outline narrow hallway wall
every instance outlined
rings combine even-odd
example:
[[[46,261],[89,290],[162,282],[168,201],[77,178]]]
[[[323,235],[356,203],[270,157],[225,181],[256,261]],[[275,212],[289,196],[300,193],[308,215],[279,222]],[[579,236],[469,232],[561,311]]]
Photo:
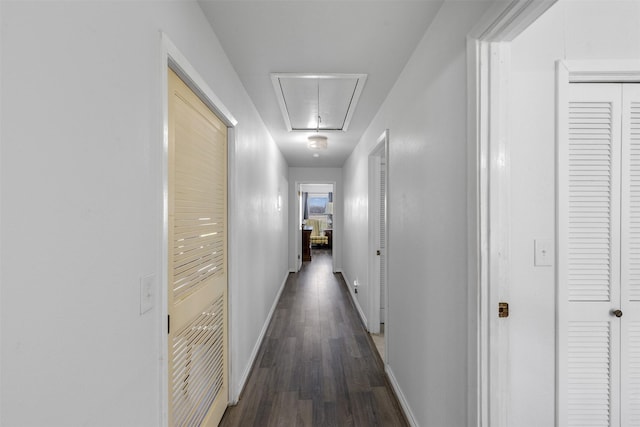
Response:
[[[457,1],[444,3],[377,115],[344,167],[345,203],[344,269],[349,280],[358,280],[362,285],[356,297],[366,313],[369,301],[366,252],[368,231],[368,156],[382,132],[388,128],[390,132],[388,210],[388,302],[386,330],[388,337],[388,370],[414,423],[423,426],[467,426],[467,250],[466,125],[467,97],[466,36],[488,7],[491,2]]]
[[[235,159],[235,231],[231,237],[237,257],[232,259],[232,387],[237,389],[272,304],[287,273],[287,167],[196,2],[107,2],[31,1],[1,1],[1,76],[0,185],[1,196],[0,309],[0,426],[106,426],[156,427],[161,425],[161,362],[160,334],[165,333],[160,315],[162,264],[162,130],[161,31],[165,32],[239,122],[236,132]],[[151,274],[156,278],[154,309],[140,316],[140,277]],[[276,204],[279,189],[284,200],[280,212]]]

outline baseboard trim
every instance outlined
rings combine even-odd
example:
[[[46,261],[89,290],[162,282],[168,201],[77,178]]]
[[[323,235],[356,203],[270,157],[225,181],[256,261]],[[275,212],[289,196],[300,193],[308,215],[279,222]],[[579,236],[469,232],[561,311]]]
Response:
[[[283,280],[279,289],[256,342],[250,356],[249,361],[240,379],[238,388],[239,392],[237,396],[234,396],[233,401],[229,403],[236,406],[243,392],[250,373],[255,363],[259,351],[274,313],[289,276],[290,272],[287,272]]]
[[[367,317],[365,315],[360,305],[358,300],[355,296],[353,284],[349,280],[345,273],[341,269],[337,270],[342,276],[346,283],[348,288],[349,294],[356,309],[366,330],[369,330]]]
[[[387,374],[388,379],[394,391],[404,413],[411,427],[417,427],[419,426],[412,412],[404,394],[401,389],[394,374],[390,366],[385,363],[385,370]]]

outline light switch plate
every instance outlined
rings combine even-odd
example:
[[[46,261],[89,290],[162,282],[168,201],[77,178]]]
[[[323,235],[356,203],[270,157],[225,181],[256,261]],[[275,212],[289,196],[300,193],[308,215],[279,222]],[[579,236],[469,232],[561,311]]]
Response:
[[[141,315],[147,312],[153,308],[154,295],[155,287],[155,275],[151,274],[143,277],[140,280],[140,313]]]
[[[534,260],[534,266],[552,266],[554,261],[554,249],[552,240],[548,239],[535,239],[534,242],[535,251]]]

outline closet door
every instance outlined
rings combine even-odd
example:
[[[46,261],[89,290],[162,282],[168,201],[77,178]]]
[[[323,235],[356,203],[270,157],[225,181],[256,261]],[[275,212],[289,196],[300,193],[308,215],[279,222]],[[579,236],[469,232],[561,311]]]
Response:
[[[620,426],[620,320],[610,312],[620,306],[620,234],[621,84],[572,84],[566,109],[560,119],[567,123],[559,139],[558,158],[558,426],[593,427]]]
[[[169,329],[168,350],[169,389],[169,426],[217,426],[227,406],[228,400],[227,275],[227,127],[172,70],[168,70],[169,96],[168,208],[168,267],[169,288],[168,293]]]
[[[380,323],[385,324],[386,295],[386,255],[387,257],[386,248],[386,214],[387,210],[386,205],[386,160],[384,156],[381,156],[380,161],[380,170],[379,213],[379,238],[380,258],[379,262],[380,268]]]
[[[640,425],[640,84],[623,84],[622,107],[623,114],[622,121],[622,221],[621,305],[617,308],[621,311],[619,320],[622,330],[621,378],[622,418],[622,426],[634,427]]]

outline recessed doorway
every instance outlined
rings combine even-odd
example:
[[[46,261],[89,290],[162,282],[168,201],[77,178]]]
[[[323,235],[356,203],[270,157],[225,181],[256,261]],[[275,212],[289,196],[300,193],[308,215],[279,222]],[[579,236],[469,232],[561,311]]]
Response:
[[[335,235],[333,226],[335,222],[335,209],[334,207],[335,183],[300,183],[299,190],[298,223],[302,232],[300,240],[301,248],[301,262],[298,268],[301,268],[304,263],[313,261],[314,252],[328,255],[333,259],[333,244]]]
[[[376,145],[369,156],[369,281],[371,285],[369,323],[368,327],[381,358],[385,361],[385,330],[387,314],[386,306],[387,296],[387,201],[388,176],[387,169],[388,131],[384,131],[378,140]]]

